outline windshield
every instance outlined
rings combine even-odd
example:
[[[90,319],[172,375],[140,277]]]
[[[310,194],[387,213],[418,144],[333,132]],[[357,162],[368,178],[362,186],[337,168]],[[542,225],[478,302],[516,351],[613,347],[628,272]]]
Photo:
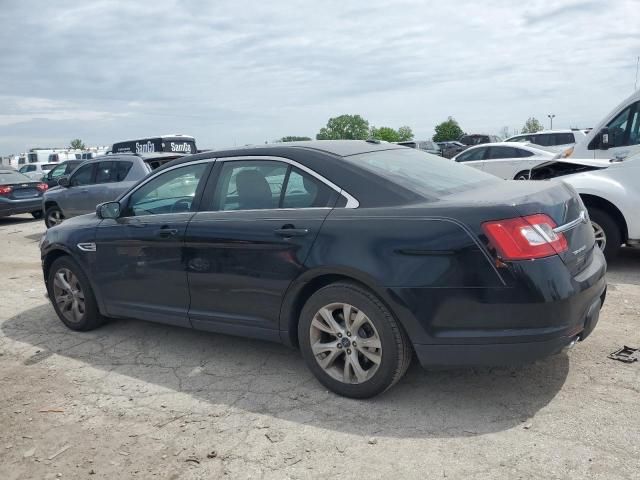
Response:
[[[0,184],[14,183],[27,182],[33,181],[28,177],[18,172],[14,171],[2,170],[0,173]]]
[[[372,152],[345,157],[345,160],[387,179],[422,196],[433,197],[438,197],[456,192],[468,190],[482,184],[502,182],[499,178],[475,169],[423,151],[412,149],[395,149]]]

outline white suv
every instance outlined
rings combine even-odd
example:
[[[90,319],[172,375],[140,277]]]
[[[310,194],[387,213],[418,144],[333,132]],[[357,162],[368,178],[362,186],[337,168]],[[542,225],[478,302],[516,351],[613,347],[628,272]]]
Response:
[[[531,143],[545,147],[558,153],[563,153],[572,147],[577,143],[583,141],[586,136],[584,132],[580,130],[555,130],[551,131],[542,131],[534,133],[530,133],[513,136],[505,140],[507,142],[514,142]]]

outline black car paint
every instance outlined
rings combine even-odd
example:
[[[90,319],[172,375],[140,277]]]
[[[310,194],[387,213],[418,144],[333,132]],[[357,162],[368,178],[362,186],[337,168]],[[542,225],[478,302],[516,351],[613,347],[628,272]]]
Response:
[[[584,228],[569,243],[592,242],[581,252],[521,262],[499,262],[494,258],[480,227],[483,221],[546,212],[559,224],[569,220],[582,203],[569,188],[531,182],[503,182],[430,201],[342,161],[339,152],[326,153],[303,146],[284,147],[263,147],[201,154],[177,160],[158,170],[196,160],[241,156],[273,156],[296,160],[344,188],[358,199],[361,208],[287,211],[190,212],[142,227],[139,219],[100,220],[94,215],[81,216],[50,229],[42,247],[45,271],[60,250],[73,256],[92,280],[101,312],[107,315],[126,316],[296,344],[295,327],[302,300],[313,288],[339,278],[353,279],[371,288],[401,321],[423,365],[503,364],[530,360],[556,352],[593,328],[606,290],[604,258]],[[287,224],[310,231],[303,237],[281,237],[273,233]],[[78,251],[76,244],[95,241],[99,236],[98,252],[111,252],[99,260],[96,253]],[[156,236],[164,227],[184,231],[183,241],[177,236],[167,241]],[[115,294],[129,300],[129,305],[112,301]],[[371,146],[371,150],[391,147]],[[207,180],[215,182],[215,172]]]
[[[23,181],[2,182],[2,186],[8,186],[12,187],[11,194],[0,196],[0,217],[8,216],[26,213],[39,212],[42,208],[42,200],[43,192],[36,187],[43,182],[34,181],[25,176]]]

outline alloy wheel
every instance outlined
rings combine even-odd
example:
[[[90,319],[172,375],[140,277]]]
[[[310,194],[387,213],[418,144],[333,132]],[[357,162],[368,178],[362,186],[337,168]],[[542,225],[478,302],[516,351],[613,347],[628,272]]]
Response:
[[[53,290],[54,300],[60,312],[66,320],[72,323],[78,323],[82,320],[86,310],[84,293],[77,277],[69,268],[61,268],[55,274],[53,284]]]
[[[598,224],[592,220],[591,222],[594,233],[595,239],[596,244],[600,250],[604,251],[606,246],[607,241],[606,234],[603,228]]]
[[[380,366],[382,358],[382,347],[380,338],[374,325],[366,314],[352,305],[344,303],[332,303],[323,307],[315,314],[310,327],[310,344],[315,359],[320,367],[334,379],[347,384],[360,384],[366,382],[374,376]]]
[[[47,222],[49,226],[54,226],[60,224],[64,219],[61,211],[56,209],[51,211],[47,214]]]

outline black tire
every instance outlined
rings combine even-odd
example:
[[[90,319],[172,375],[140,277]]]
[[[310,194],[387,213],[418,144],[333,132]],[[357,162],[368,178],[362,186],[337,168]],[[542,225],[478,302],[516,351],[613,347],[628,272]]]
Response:
[[[604,232],[605,238],[606,240],[603,252],[607,261],[611,261],[618,255],[622,242],[621,228],[609,213],[599,208],[587,206],[587,208],[591,221],[601,228]]]
[[[380,300],[373,293],[357,284],[348,282],[338,282],[324,287],[313,294],[303,307],[298,327],[299,343],[304,360],[311,371],[325,387],[342,396],[354,398],[369,398],[381,393],[390,388],[403,377],[412,359],[412,349],[410,341],[398,322]],[[320,361],[312,351],[310,335],[314,318],[321,308],[338,303],[346,303],[365,314],[369,322],[374,326],[380,341],[380,363],[371,377],[360,383],[346,383],[331,376],[318,362]],[[359,333],[352,333],[354,341]],[[351,346],[356,355],[361,355]],[[346,352],[341,353],[346,356]]]
[[[529,180],[530,178],[530,172],[529,170],[526,170],[519,172],[515,175],[514,180]]]
[[[99,311],[95,297],[90,282],[78,264],[70,256],[63,256],[54,261],[49,270],[47,282],[47,287],[49,298],[59,318],[68,328],[78,331],[86,331],[94,329],[103,324],[105,320]],[[57,301],[54,287],[55,275],[65,270],[72,272],[76,279],[84,298],[84,311],[82,317],[76,321],[71,321],[66,317]]]
[[[43,216],[43,212],[42,210],[38,210],[38,211],[31,212],[31,215],[36,219],[41,219]]]
[[[64,216],[60,208],[56,204],[46,209],[44,216],[44,221],[47,228],[50,228],[58,224],[54,222],[53,219],[56,215],[59,215],[60,219],[64,219]]]

